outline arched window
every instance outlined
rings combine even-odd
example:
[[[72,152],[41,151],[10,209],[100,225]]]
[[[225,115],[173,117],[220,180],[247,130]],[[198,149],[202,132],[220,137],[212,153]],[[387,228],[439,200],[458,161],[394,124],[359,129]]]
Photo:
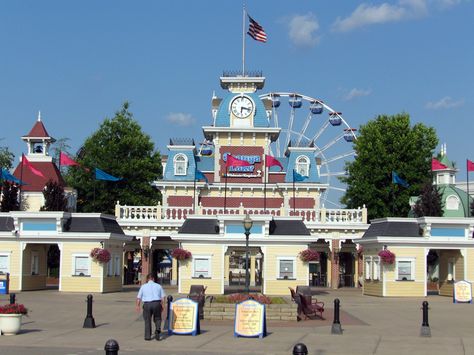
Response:
[[[451,195],[446,198],[446,209],[449,210],[458,210],[459,208],[459,204],[460,202],[458,197],[454,195]]]
[[[307,156],[301,155],[302,156],[298,156],[296,160],[296,167],[295,169],[297,173],[303,176],[309,176],[309,165],[310,167],[309,159]]]
[[[174,158],[174,175],[187,175],[187,164],[188,160],[186,155],[182,154],[177,154]]]

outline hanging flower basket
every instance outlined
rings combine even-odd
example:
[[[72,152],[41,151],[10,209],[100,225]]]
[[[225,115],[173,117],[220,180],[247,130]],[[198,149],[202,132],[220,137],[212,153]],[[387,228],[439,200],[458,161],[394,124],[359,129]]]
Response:
[[[387,249],[386,249],[379,252],[378,255],[381,259],[382,263],[387,264],[393,264],[395,261],[395,254],[390,251]]]
[[[91,251],[90,255],[96,262],[103,263],[107,263],[111,260],[111,256],[109,251],[107,249],[99,248],[93,248]]]
[[[300,259],[304,262],[317,261],[321,260],[320,259],[320,255],[318,252],[311,249],[305,249],[298,254]]]
[[[173,250],[172,249],[171,256],[174,258],[178,260],[187,260],[191,258],[192,256],[191,252],[187,250],[181,248],[177,248]]]

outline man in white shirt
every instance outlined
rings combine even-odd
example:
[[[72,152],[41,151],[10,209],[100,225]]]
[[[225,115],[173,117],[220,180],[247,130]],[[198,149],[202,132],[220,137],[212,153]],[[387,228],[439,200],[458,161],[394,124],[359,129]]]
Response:
[[[166,295],[161,285],[155,282],[154,274],[151,273],[147,275],[146,281],[147,282],[141,286],[136,299],[136,308],[137,312],[140,312],[140,304],[143,303],[143,316],[145,324],[145,340],[151,340],[151,320],[152,316],[155,324],[155,338],[158,342],[160,339],[162,313]]]

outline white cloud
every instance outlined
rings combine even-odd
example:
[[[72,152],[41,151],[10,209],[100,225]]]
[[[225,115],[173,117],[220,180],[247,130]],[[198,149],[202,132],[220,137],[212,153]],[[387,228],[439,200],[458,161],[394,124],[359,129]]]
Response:
[[[391,22],[397,22],[426,15],[427,11],[427,0],[399,0],[397,4],[391,4],[386,2],[379,5],[369,5],[365,3],[362,4],[357,7],[352,14],[345,18],[338,17],[333,24],[332,29],[337,32],[347,32],[362,27],[366,26]]]
[[[461,0],[437,0],[437,2],[438,6],[442,9],[445,9],[450,8],[459,4],[463,1]]]
[[[192,125],[197,121],[190,115],[192,114],[182,113],[170,113],[166,118],[167,121],[171,123],[175,124],[179,126],[188,126]]]
[[[369,89],[366,90],[362,89],[352,88],[344,97],[344,99],[347,101],[360,97],[367,96],[371,94],[371,90]]]
[[[444,109],[455,108],[463,105],[464,103],[464,99],[461,99],[456,101],[451,98],[452,97],[446,96],[441,99],[435,102],[428,102],[425,107],[428,109],[436,110],[440,109]]]
[[[295,15],[291,17],[288,24],[289,28],[289,36],[291,40],[295,45],[303,47],[313,47],[319,43],[320,37],[316,34],[319,28],[319,24],[315,17],[312,13],[309,13],[305,15]]]

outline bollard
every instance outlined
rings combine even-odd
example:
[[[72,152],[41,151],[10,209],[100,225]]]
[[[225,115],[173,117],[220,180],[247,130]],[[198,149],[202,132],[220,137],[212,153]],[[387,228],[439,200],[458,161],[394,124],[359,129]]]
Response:
[[[16,302],[16,297],[15,293],[11,293],[10,296],[10,304],[15,304]]]
[[[119,347],[119,345],[117,341],[113,339],[109,339],[106,343],[104,347],[105,353],[107,355],[118,355]]]
[[[95,328],[95,321],[92,314],[92,306],[93,298],[92,294],[89,294],[87,297],[87,313],[86,317],[84,321],[83,328]]]
[[[342,334],[342,330],[339,317],[340,313],[340,301],[339,299],[335,299],[334,302],[334,320],[332,325],[331,332],[333,334]]]
[[[428,303],[429,302],[425,301],[422,303],[423,317],[420,336],[425,337],[431,337],[431,333],[428,321]]]
[[[172,331],[170,325],[170,321],[171,305],[173,298],[170,294],[167,298],[167,315],[164,329],[167,329],[168,331],[168,335],[172,335]]]
[[[299,343],[295,345],[293,349],[293,355],[308,355],[308,350],[305,344],[301,343]]]

